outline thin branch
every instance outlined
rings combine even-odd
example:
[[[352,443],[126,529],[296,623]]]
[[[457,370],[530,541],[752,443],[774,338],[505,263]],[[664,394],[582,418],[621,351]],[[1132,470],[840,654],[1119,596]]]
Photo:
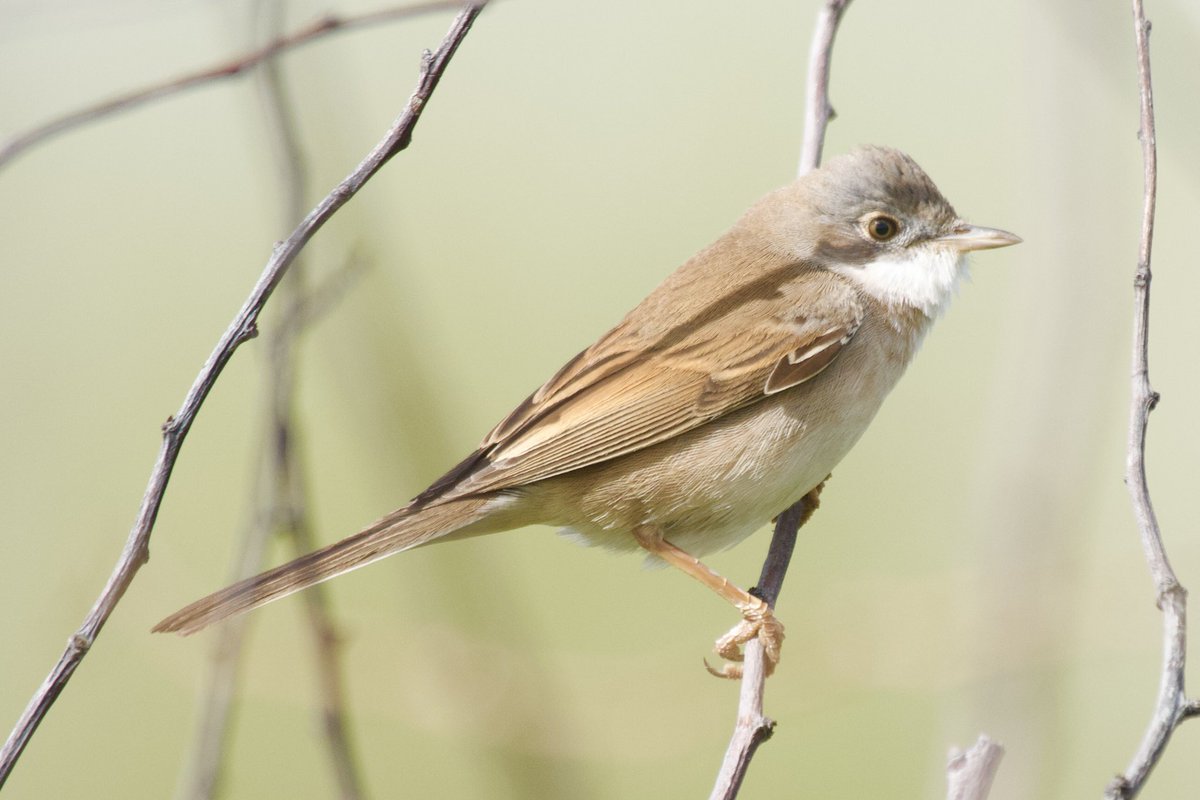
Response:
[[[1194,713],[1196,704],[1185,695],[1186,639],[1186,593],[1170,565],[1149,493],[1145,467],[1145,442],[1149,416],[1160,397],[1150,386],[1148,367],[1148,345],[1152,246],[1155,218],[1157,174],[1156,140],[1149,49],[1150,23],[1145,18],[1142,0],[1132,0],[1139,79],[1140,109],[1139,138],[1142,146],[1144,190],[1140,243],[1134,286],[1134,334],[1132,360],[1132,393],[1125,477],[1148,567],[1156,590],[1158,607],[1163,611],[1163,657],[1158,695],[1153,714],[1138,750],[1126,771],[1111,782],[1105,794],[1111,800],[1129,800],[1139,793],[1179,724]]]
[[[313,592],[305,593],[305,610],[312,636],[313,654],[317,678],[317,691],[320,703],[319,723],[341,798],[351,800],[365,796],[360,769],[347,724],[348,715],[340,654],[341,636],[330,611],[326,587],[322,585]],[[316,548],[316,542],[309,526],[294,524],[288,534],[297,557]]]
[[[287,535],[294,550],[306,552],[314,549],[299,466],[288,464],[283,475],[274,466],[281,461],[280,449],[273,444],[281,440],[295,443],[292,431],[271,424],[277,404],[277,393],[271,391],[268,406],[268,446],[260,450],[262,459],[251,494],[258,501],[241,537],[230,580],[238,580],[261,570],[268,541],[276,533]],[[205,800],[219,795],[222,767],[238,675],[240,655],[250,618],[234,617],[221,625],[211,654],[197,728],[178,796],[190,800]],[[328,603],[324,595],[308,600],[305,607],[314,635],[316,669],[321,707],[321,722],[341,796],[347,800],[362,796],[361,782],[346,726],[340,666],[337,653],[338,635],[327,611]],[[269,343],[268,366],[273,372],[286,367],[289,361],[280,359],[280,343],[297,337],[336,304],[362,266],[353,256],[346,264],[287,308],[286,316],[275,324]],[[281,386],[282,379],[272,375],[271,386]],[[289,277],[298,277],[296,261]],[[294,283],[288,279],[280,290]],[[290,443],[285,450],[295,452]]]
[[[205,800],[218,796],[221,783],[224,751],[236,689],[242,647],[249,620],[237,617],[220,627],[210,657],[209,666],[201,696],[197,727],[178,797],[182,800]],[[255,508],[243,535],[239,537],[240,544],[232,573],[237,578],[253,573],[263,561],[272,528],[266,509],[260,506]],[[255,480],[254,490],[266,492],[265,485],[270,485],[265,465]]]
[[[483,7],[482,3],[463,7],[436,53],[424,52],[417,87],[389,131],[354,171],[314,208],[287,239],[276,247],[255,287],[205,363],[176,414],[164,423],[162,444],[134,524],[112,575],[79,629],[70,638],[61,658],[32,698],[0,752],[0,788],[4,784],[31,737],[86,654],[141,566],[148,560],[148,543],[169,479],[184,440],[201,406],[238,346],[257,334],[257,318],[288,267],[316,231],[339,209],[395,154],[409,145],[416,123],[454,54]]]
[[[305,257],[298,256],[278,291],[284,312],[266,340],[267,401],[264,420],[265,444],[252,497],[255,509],[242,537],[231,580],[242,580],[262,569],[269,540],[277,533],[286,536],[294,549],[312,550],[307,498],[297,440],[294,407],[298,338],[315,313],[306,288]],[[245,620],[231,620],[221,627],[211,658],[207,686],[202,695],[200,720],[181,797],[208,800],[219,794],[241,659],[248,628]],[[322,731],[341,799],[352,800],[362,797],[361,781],[347,723],[337,634],[324,592],[317,592],[305,606],[314,637]],[[303,216],[308,188],[307,172],[278,58],[267,58],[256,75],[281,183],[283,202],[282,217],[286,225]],[[269,37],[277,40],[282,23],[283,0],[271,0],[260,4]],[[330,293],[340,298],[348,268],[336,274],[337,284],[321,286],[320,300]]]
[[[709,800],[731,800],[736,797],[757,748],[772,736],[775,723],[763,714],[763,700],[765,681],[765,666],[761,643],[754,639],[745,646],[742,681],[740,687],[738,714],[734,730]],[[760,574],[759,582],[754,592],[773,608],[778,598],[794,548],[799,528],[807,522],[819,506],[819,498],[824,485],[824,481],[777,518],[771,543]]]
[[[59,134],[123,111],[212,82],[235,77],[283,52],[312,42],[332,34],[376,25],[431,12],[462,7],[462,0],[433,0],[429,2],[399,6],[351,16],[326,15],[283,37],[275,40],[254,51],[201,70],[156,83],[68,113],[11,137],[0,145],[0,169],[27,150]]]
[[[302,459],[298,446],[294,416],[295,352],[305,322],[315,319],[314,311],[330,307],[329,297],[339,295],[347,280],[324,283],[313,292],[305,293],[299,283],[285,323],[277,330],[271,357],[273,377],[272,406],[269,434],[274,444],[272,461],[275,487],[272,494],[277,529],[287,537],[297,557],[316,548],[311,525]],[[341,638],[329,607],[328,594],[323,585],[306,594],[305,610],[311,632],[320,711],[320,725],[341,799],[356,800],[363,796],[362,781],[347,722],[348,715],[343,687],[340,647]]]
[[[1001,760],[1004,754],[1004,748],[981,734],[975,744],[965,752],[952,752],[947,765],[947,800],[985,800],[988,796]]]
[[[835,116],[835,112],[829,100],[828,92],[834,39],[843,14],[850,0],[827,0],[818,15],[810,51],[805,108],[804,138],[802,143],[798,174],[802,175],[819,166],[828,124]]]

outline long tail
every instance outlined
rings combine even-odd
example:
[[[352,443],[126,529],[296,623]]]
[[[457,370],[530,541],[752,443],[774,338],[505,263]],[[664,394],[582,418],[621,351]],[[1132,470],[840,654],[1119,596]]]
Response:
[[[192,603],[161,621],[153,628],[153,632],[174,632],[189,635],[227,617],[244,612],[390,555],[454,533],[465,535],[490,532],[508,526],[474,525],[485,520],[495,505],[496,497],[462,499],[416,509],[401,508],[358,533],[280,566],[227,587]]]

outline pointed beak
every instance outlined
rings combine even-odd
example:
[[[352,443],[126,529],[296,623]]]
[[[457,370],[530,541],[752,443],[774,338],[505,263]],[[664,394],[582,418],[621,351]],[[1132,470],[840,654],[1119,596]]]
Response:
[[[1021,237],[1003,230],[978,226],[962,222],[955,226],[952,232],[935,240],[953,247],[960,252],[966,252],[1004,247],[1014,245],[1022,242]]]

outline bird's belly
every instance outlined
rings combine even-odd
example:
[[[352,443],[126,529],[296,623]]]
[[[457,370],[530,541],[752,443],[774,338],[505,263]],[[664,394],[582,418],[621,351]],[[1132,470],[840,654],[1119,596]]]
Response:
[[[537,491],[547,520],[589,544],[622,550],[638,549],[630,532],[639,525],[656,525],[670,542],[697,556],[734,546],[822,482],[864,432],[886,392],[866,392],[834,404],[814,403],[808,387],[798,387],[713,421],[671,441],[543,483]]]

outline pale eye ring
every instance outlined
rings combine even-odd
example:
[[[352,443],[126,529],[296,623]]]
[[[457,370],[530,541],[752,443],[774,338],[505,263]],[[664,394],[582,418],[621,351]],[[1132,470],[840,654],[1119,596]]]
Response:
[[[895,237],[900,232],[900,223],[893,217],[882,214],[878,214],[868,219],[864,227],[869,237],[878,242],[885,242]]]

